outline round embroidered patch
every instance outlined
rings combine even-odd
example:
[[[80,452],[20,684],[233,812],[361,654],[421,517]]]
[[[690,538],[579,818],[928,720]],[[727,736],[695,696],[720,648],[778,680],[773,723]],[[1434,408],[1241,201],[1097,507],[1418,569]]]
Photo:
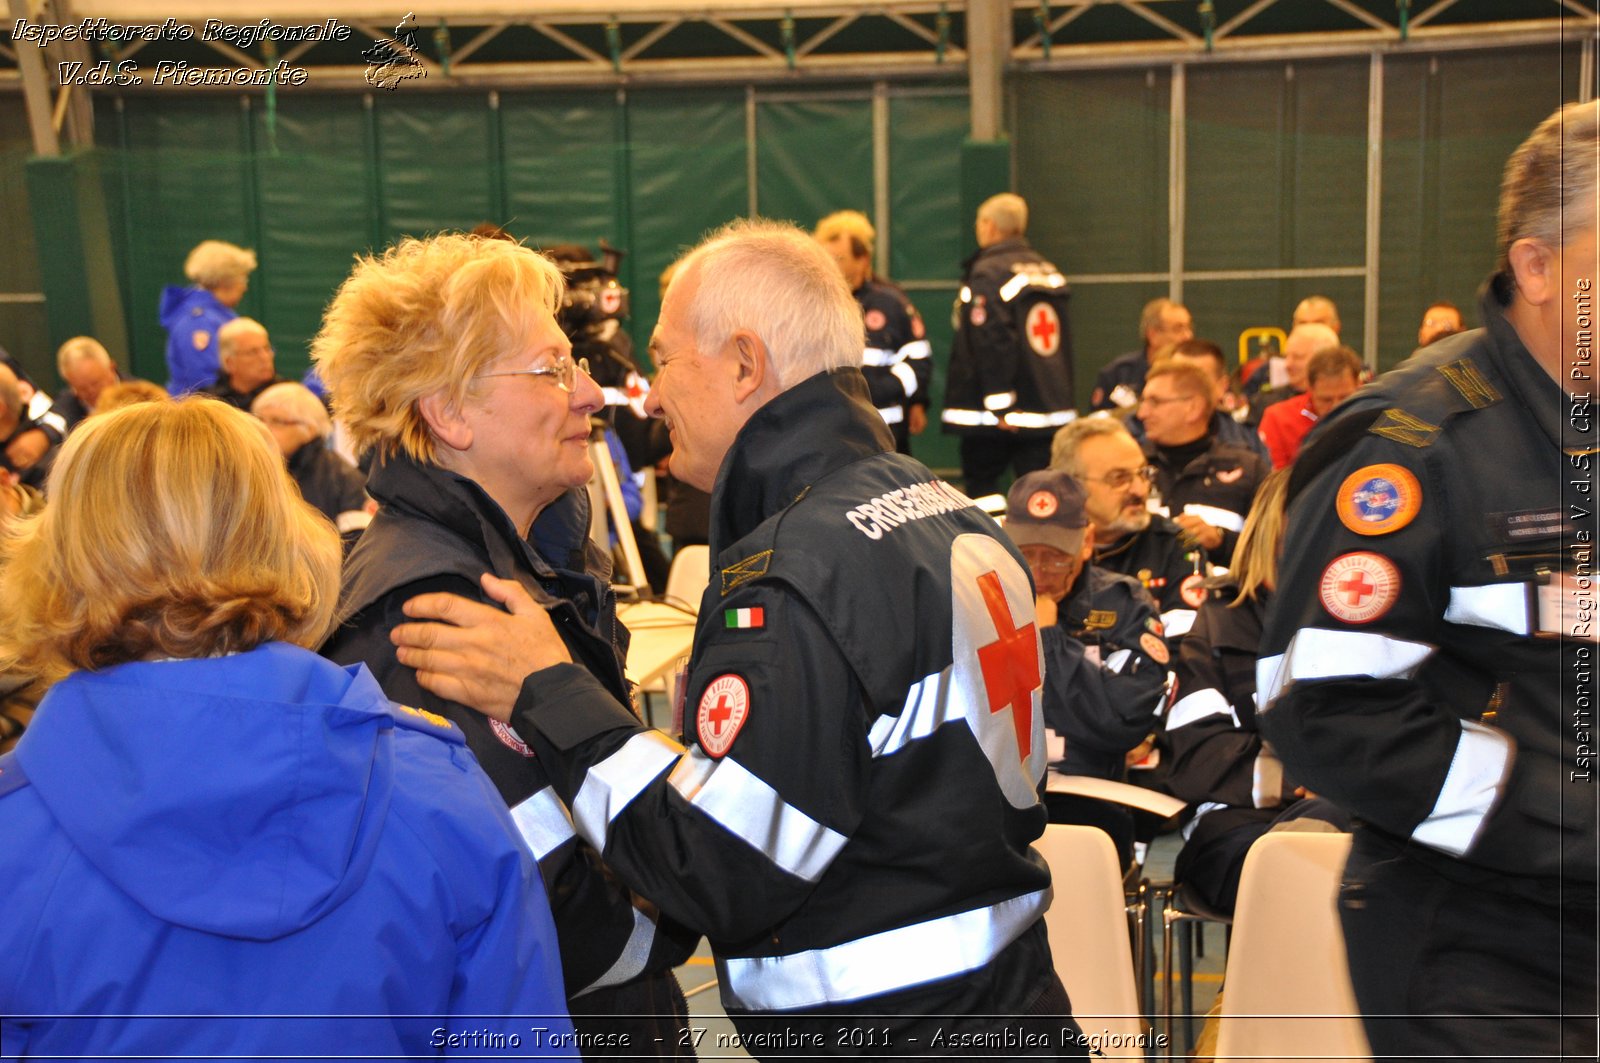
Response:
[[[496,719],[489,719],[491,729],[500,742],[521,755],[528,758],[536,757],[534,751],[506,724]]]
[[[1061,338],[1061,326],[1060,319],[1054,307],[1047,303],[1040,302],[1035,304],[1028,312],[1025,323],[1025,335],[1031,349],[1040,356],[1049,357],[1055,355],[1060,348]]]
[[[1320,580],[1319,593],[1322,606],[1331,616],[1350,624],[1366,624],[1386,614],[1398,599],[1400,588],[1400,575],[1394,564],[1387,558],[1375,553],[1360,551],[1343,554],[1329,563]]]
[[[1408,469],[1394,464],[1379,464],[1362,467],[1346,477],[1338,489],[1336,506],[1339,518],[1346,528],[1358,534],[1370,536],[1386,534],[1400,529],[1411,523],[1420,510],[1423,495],[1418,480]]]
[[[1030,495],[1027,501],[1027,510],[1029,514],[1038,519],[1047,519],[1056,513],[1058,506],[1058,500],[1052,492],[1045,490],[1039,490]]]
[[[748,715],[750,698],[748,685],[742,677],[733,673],[726,673],[712,680],[704,689],[697,708],[696,727],[701,747],[711,758],[720,758],[729,750]]]
[[[864,318],[864,323],[867,330],[876,331],[883,329],[887,323],[886,316],[881,310],[874,308],[866,311]]]
[[[1204,585],[1204,578],[1201,574],[1195,573],[1184,578],[1180,585],[1180,596],[1185,603],[1192,608],[1197,609],[1203,605],[1206,597],[1206,591]]]
[[[1167,664],[1171,658],[1168,649],[1162,639],[1151,633],[1146,633],[1140,636],[1139,643],[1146,655],[1159,664]]]

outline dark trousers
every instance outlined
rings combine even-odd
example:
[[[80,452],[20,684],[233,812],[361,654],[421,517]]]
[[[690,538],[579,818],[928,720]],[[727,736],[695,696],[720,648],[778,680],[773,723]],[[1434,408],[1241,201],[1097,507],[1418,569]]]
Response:
[[[961,437],[960,454],[965,493],[973,499],[1001,492],[1001,479],[1009,465],[1016,477],[1046,468],[1050,459],[1051,436],[1010,433],[996,430],[993,434],[965,435]]]
[[[1596,895],[1593,883],[1519,881],[1432,855],[1419,855],[1393,841],[1358,830],[1339,900],[1354,988],[1375,1060],[1439,1059],[1520,1061],[1535,1057],[1596,1058]]]

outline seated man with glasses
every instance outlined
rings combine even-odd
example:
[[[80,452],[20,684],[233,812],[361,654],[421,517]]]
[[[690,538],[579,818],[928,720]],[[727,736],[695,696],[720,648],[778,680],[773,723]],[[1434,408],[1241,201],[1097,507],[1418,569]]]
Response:
[[[1093,416],[1077,420],[1058,431],[1053,441],[1051,467],[1074,477],[1085,489],[1085,512],[1096,529],[1093,557],[1095,565],[1136,579],[1158,603],[1166,638],[1174,641],[1192,626],[1196,611],[1204,599],[1205,558],[1199,548],[1184,544],[1184,531],[1169,519],[1151,512],[1149,505],[1154,469],[1146,463],[1145,454],[1120,420],[1107,416]]]
[[[275,372],[274,352],[266,328],[252,318],[237,317],[222,326],[217,333],[220,370],[215,383],[203,392],[248,413],[252,404],[268,387],[283,381]]]
[[[1145,429],[1144,453],[1156,471],[1155,483],[1164,510],[1183,531],[1187,545],[1200,545],[1213,562],[1227,564],[1259,485],[1272,468],[1255,450],[1229,444],[1212,431],[1213,405],[1211,382],[1204,371],[1192,363],[1169,357],[1150,367],[1138,412]]]
[[[1046,665],[1043,708],[1051,766],[1059,773],[1125,781],[1128,763],[1142,756],[1156,729],[1169,656],[1155,602],[1136,580],[1090,564],[1096,536],[1085,509],[1086,492],[1069,474],[1046,469],[1015,480],[1008,495],[1006,531],[1029,565],[1036,589],[1036,616]],[[1051,821],[1099,826],[1112,836],[1124,867],[1132,855],[1133,821],[1127,810],[1068,794],[1045,794]]]

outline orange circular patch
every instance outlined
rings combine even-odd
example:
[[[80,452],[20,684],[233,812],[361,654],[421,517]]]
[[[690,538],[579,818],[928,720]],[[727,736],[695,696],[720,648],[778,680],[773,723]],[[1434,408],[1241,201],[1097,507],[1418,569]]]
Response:
[[[1345,478],[1337,491],[1336,508],[1340,521],[1351,531],[1364,536],[1377,536],[1400,530],[1414,520],[1422,505],[1422,491],[1416,476],[1404,467],[1394,464],[1376,464],[1362,467]]]

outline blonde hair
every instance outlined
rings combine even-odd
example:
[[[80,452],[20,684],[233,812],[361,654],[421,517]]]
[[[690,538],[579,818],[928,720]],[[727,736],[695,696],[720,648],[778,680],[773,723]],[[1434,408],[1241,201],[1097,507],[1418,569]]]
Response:
[[[303,384],[292,380],[272,385],[263,391],[251,404],[250,413],[258,418],[262,418],[264,412],[275,409],[285,412],[298,424],[314,433],[313,438],[325,438],[332,433],[332,421],[322,401]]]
[[[402,450],[418,461],[433,462],[436,446],[418,405],[422,397],[442,391],[449,406],[459,407],[474,390],[474,377],[496,358],[523,349],[542,317],[559,309],[565,288],[561,272],[549,259],[516,242],[445,233],[424,239],[408,238],[378,256],[361,257],[328,306],[311,348],[312,359],[329,391],[336,418],[348,427],[356,451],[376,446],[384,457]]]
[[[817,223],[813,236],[820,243],[826,244],[841,236],[852,240],[852,251],[856,257],[871,256],[875,243],[876,231],[869,219],[861,212],[853,210],[841,210],[825,216]]]
[[[1231,563],[1230,574],[1238,589],[1237,596],[1230,606],[1237,606],[1245,600],[1255,600],[1261,587],[1271,588],[1276,582],[1278,557],[1286,523],[1286,497],[1292,466],[1274,471],[1265,478],[1258,490],[1237,541]]]
[[[740,219],[721,228],[681,259],[673,283],[696,282],[686,316],[701,352],[719,352],[737,330],[747,329],[758,335],[767,347],[781,387],[786,389],[822,371],[862,364],[866,335],[860,308],[847,286],[838,265],[816,241],[792,224],[761,219]]]
[[[69,369],[80,362],[88,361],[107,366],[113,366],[114,362],[106,348],[97,340],[88,336],[77,336],[66,341],[58,348],[57,357],[58,373],[64,380]]]
[[[144,380],[134,379],[119,382],[108,386],[102,391],[96,403],[92,416],[98,416],[130,405],[167,399],[169,395],[165,389],[158,385]]]
[[[275,639],[315,648],[327,633],[337,599],[341,551],[338,534],[325,518],[300,498],[264,425],[221,401],[197,398],[138,404],[89,418],[64,442],[49,479],[49,503],[42,513],[14,524],[0,543],[0,596],[10,613],[0,633],[0,668],[53,679],[75,669],[98,669],[136,660],[207,657],[245,651]],[[89,529],[114,523],[117,535],[94,535]]]
[[[233,282],[245,280],[257,267],[257,257],[253,251],[220,240],[206,240],[194,247],[186,258],[184,269],[185,277],[206,289],[214,289]]]

